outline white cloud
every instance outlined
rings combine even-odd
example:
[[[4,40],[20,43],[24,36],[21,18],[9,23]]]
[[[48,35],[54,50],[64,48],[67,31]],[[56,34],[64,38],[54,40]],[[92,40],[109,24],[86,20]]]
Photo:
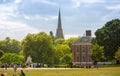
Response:
[[[109,10],[120,10],[120,5],[116,5],[112,6],[107,6],[105,7]]]
[[[58,6],[58,4],[49,0],[32,0],[32,2],[38,2],[51,5],[56,6]]]
[[[102,18],[102,22],[103,21],[105,22],[110,20],[113,19],[120,18],[120,11],[119,10],[115,10],[111,12],[106,15]]]
[[[76,7],[74,8],[80,7],[81,3],[104,3],[106,1],[104,0],[72,0],[73,6],[74,7]]]
[[[12,17],[16,16],[17,11],[17,7],[16,4],[13,3],[9,4],[11,3],[7,4],[1,4],[0,7],[0,18],[1,16],[0,20],[5,20],[9,18],[9,16],[14,16]]]
[[[110,11],[112,12],[110,12],[101,19],[104,21],[110,21],[108,20],[113,19],[120,18],[120,5],[118,4],[119,5],[106,6],[106,9]]]
[[[0,39],[5,39],[5,37],[9,37],[21,40],[22,38],[26,36],[26,34],[31,33],[35,33],[39,32],[39,30],[29,26],[28,24],[27,26],[27,24],[16,21],[12,21],[8,20],[12,18],[10,17],[17,17],[17,14],[16,14],[18,11],[17,3],[19,3],[23,0],[15,0],[15,2],[14,3],[2,4],[0,6],[0,31],[1,29],[0,35]],[[27,15],[26,18],[28,18]]]
[[[53,2],[46,0],[42,0],[42,3],[53,5],[55,5],[56,7],[57,4]]]
[[[31,17],[27,15],[23,14],[24,19],[29,20],[31,19]]]
[[[0,39],[4,39],[4,38],[9,36],[10,37],[21,40],[22,38],[23,40],[23,36],[24,37],[29,33],[35,33],[39,32],[39,30],[29,26],[23,23],[16,22],[6,21],[0,21],[0,31],[1,29],[0,37],[1,35]]]
[[[72,35],[68,34],[70,35],[65,35],[65,39],[74,38],[75,37],[79,37],[81,35],[77,35],[71,34]]]
[[[42,16],[37,14],[35,15],[30,16],[24,15],[25,20],[26,19],[37,20],[41,20],[48,21],[55,20],[59,17],[58,16],[48,15]]]
[[[14,0],[14,3],[17,4],[22,2],[22,0]]]
[[[106,1],[104,0],[81,0],[85,3],[104,3]]]

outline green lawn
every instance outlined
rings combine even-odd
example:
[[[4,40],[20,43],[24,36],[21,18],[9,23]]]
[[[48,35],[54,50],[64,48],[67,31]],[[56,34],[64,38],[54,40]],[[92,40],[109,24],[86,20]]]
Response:
[[[26,75],[27,76],[120,76],[120,67],[108,67],[106,68],[101,68],[95,69],[97,68],[92,69],[94,68],[90,69],[81,68],[73,69],[74,68],[70,69],[46,69],[48,68],[42,69],[23,69]],[[13,76],[13,72],[12,69],[5,70],[1,69],[0,68],[0,73],[5,72],[3,73],[7,73],[7,76]],[[18,69],[17,72],[17,76],[19,76],[19,71],[22,69]]]

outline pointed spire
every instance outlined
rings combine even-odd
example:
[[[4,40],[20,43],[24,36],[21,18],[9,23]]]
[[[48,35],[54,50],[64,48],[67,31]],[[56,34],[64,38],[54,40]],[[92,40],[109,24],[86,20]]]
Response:
[[[63,33],[61,21],[61,17],[60,8],[59,8],[58,21],[58,26],[57,27],[55,39],[60,38],[64,38]]]
[[[58,20],[58,28],[61,28],[61,16],[60,9],[59,7],[59,11]]]

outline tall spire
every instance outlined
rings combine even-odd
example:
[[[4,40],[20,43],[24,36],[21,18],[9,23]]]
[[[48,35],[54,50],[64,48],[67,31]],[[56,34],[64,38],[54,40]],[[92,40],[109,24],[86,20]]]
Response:
[[[63,33],[61,22],[61,16],[60,9],[59,9],[58,22],[58,26],[57,27],[55,39],[60,38],[64,38]]]

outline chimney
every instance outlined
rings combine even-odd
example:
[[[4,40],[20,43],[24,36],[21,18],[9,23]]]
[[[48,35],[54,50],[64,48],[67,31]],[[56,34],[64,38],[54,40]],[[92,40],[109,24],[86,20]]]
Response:
[[[86,30],[86,36],[91,36],[91,30]]]

